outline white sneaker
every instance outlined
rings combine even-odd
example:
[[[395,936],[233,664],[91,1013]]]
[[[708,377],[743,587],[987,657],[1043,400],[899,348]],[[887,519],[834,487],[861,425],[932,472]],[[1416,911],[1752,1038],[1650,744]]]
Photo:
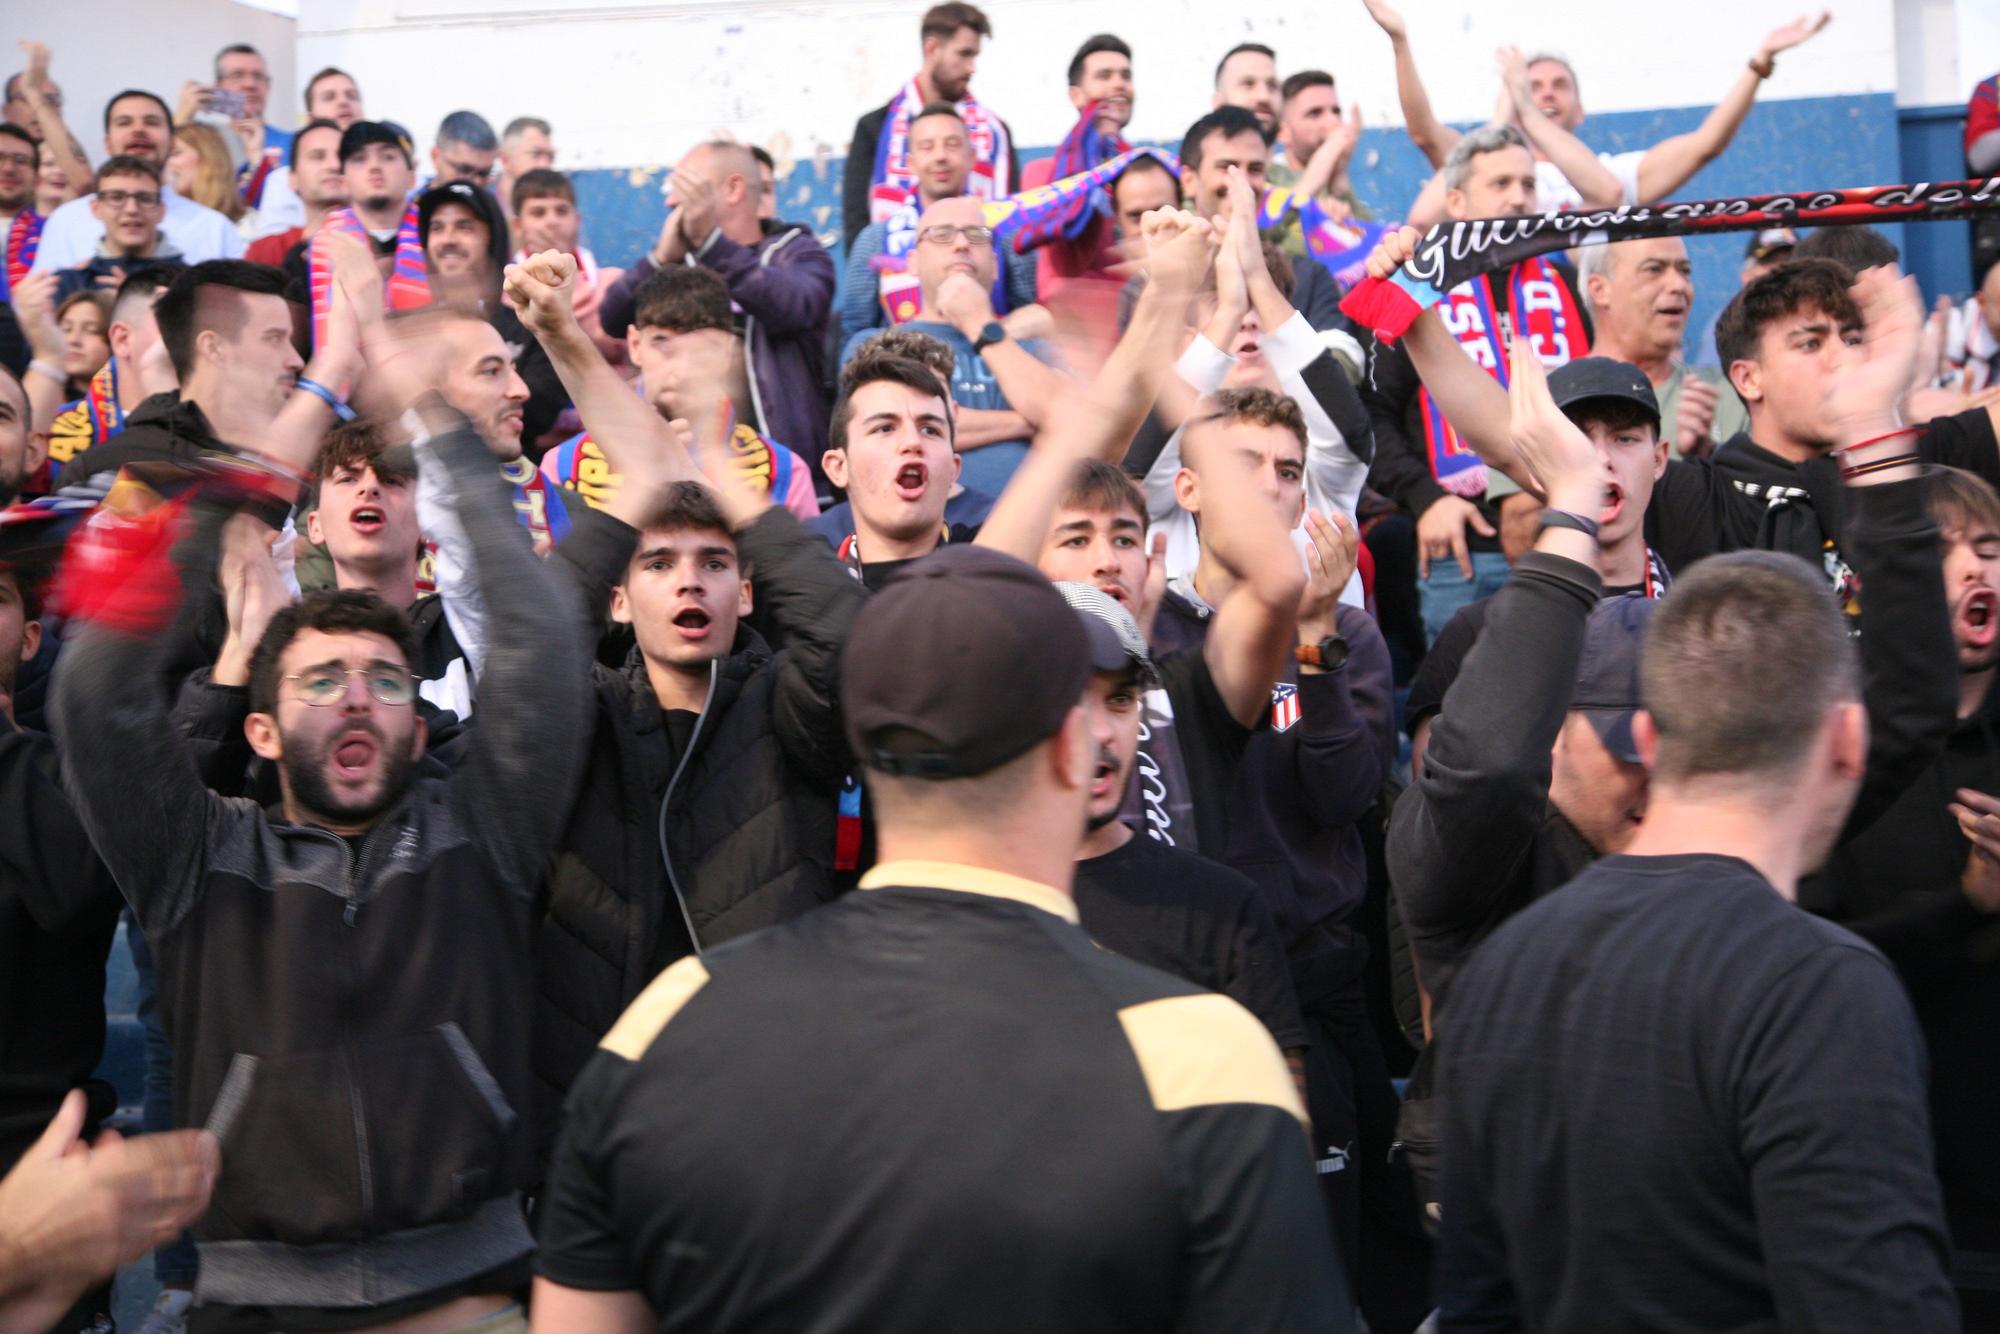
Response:
[[[192,1293],[186,1289],[163,1288],[137,1334],[186,1334],[186,1315],[192,1304]]]

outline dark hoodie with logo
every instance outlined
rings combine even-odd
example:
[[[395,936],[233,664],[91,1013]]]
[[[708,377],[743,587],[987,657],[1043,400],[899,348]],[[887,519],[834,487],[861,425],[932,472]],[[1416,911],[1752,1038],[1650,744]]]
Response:
[[[1673,459],[1656,483],[1645,520],[1646,541],[1678,575],[1706,556],[1745,548],[1791,552],[1824,571],[1851,611],[1856,583],[1841,550],[1846,499],[1837,461],[1825,455],[1796,465],[1754,443],[1746,433],[1738,433],[1706,459]],[[1924,462],[1962,468],[2000,487],[2000,451],[1989,412],[1982,408],[1928,422],[1912,446]]]
[[[1960,788],[2000,793],[2000,690],[1990,690],[1980,709],[1958,721],[1934,763],[1866,831],[1837,850],[1825,875],[1801,885],[1800,905],[1839,921],[1883,950],[1903,976],[1932,1056],[1931,1110],[1939,1173],[1955,1245],[1960,1250],[2000,1252],[2000,1108],[2000,1046],[1993,1041],[1993,1021],[2000,1012],[2000,918],[1979,913],[1959,888],[1971,847],[1947,809]]]

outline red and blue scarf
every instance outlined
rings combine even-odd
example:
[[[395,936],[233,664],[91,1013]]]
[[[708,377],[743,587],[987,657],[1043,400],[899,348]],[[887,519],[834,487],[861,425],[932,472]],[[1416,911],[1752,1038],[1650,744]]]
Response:
[[[1504,318],[1495,304],[1491,276],[1482,274],[1452,289],[1437,306],[1445,327],[1474,361],[1504,387],[1507,383],[1507,337],[1515,331],[1528,340],[1545,366],[1553,368],[1588,353],[1588,338],[1567,284],[1545,259],[1533,258],[1518,263],[1504,276],[1509,302]],[[1419,407],[1431,469],[1440,486],[1455,495],[1476,499],[1484,496],[1488,483],[1487,467],[1457,433],[1425,388],[1419,391]]]
[[[603,509],[615,497],[624,481],[587,432],[570,437],[544,456],[539,471],[553,484],[578,493],[592,509]],[[770,496],[775,504],[784,505],[797,470],[803,463],[792,451],[772,447],[769,441],[747,424],[735,422],[732,413],[725,430],[725,450],[731,467],[757,494]]]
[[[36,257],[46,218],[30,208],[25,208],[11,219],[5,238],[5,267],[0,269],[0,303],[11,301],[12,287],[26,277]]]
[[[430,304],[432,297],[429,287],[416,203],[413,199],[407,206],[397,230],[393,269],[383,292],[385,310],[409,310]],[[321,342],[332,295],[332,271],[319,239],[343,231],[373,248],[374,238],[351,208],[341,208],[327,218],[308,246],[309,287],[311,302],[314,346]]]
[[[1259,208],[1258,223],[1260,230],[1284,225],[1288,214],[1297,213],[1307,253],[1334,273],[1344,286],[1351,286],[1365,277],[1365,262],[1384,236],[1398,224],[1335,220],[1318,200],[1286,188],[1279,187],[1268,190]]]
[[[908,161],[909,126],[927,103],[914,78],[891,100],[875,149],[870,196],[870,221],[883,221],[917,195],[917,183]],[[1000,120],[968,94],[954,105],[965,127],[974,158],[965,193],[981,200],[1000,199],[1010,192],[1008,132]]]
[[[1086,169],[984,206],[985,222],[1019,254],[1055,240],[1066,240],[1081,236],[1099,207],[1109,208],[1108,196],[1102,193],[1139,157],[1153,157],[1178,177],[1180,165],[1176,156],[1163,150],[1144,147],[1123,151]]]

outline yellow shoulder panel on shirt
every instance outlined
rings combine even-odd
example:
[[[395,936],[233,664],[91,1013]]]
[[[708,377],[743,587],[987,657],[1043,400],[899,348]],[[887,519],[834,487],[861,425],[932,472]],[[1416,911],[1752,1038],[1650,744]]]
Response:
[[[1161,1112],[1232,1103],[1261,1103],[1285,1110],[1305,1124],[1307,1118],[1288,1068],[1265,1027],[1235,1001],[1221,995],[1206,993],[1161,999],[1122,1009],[1118,1015],[1147,1083],[1155,1107]]]
[[[662,1030],[709,980],[709,975],[698,957],[689,956],[680,960],[661,973],[628,1008],[600,1043],[601,1047],[631,1061],[640,1059]]]

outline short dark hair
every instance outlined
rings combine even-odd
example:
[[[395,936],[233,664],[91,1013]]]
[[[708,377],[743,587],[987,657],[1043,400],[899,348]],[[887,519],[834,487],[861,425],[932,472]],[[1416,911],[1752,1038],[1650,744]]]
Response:
[[[576,204],[576,193],[570,177],[564,173],[550,168],[535,168],[523,174],[514,181],[510,203],[514,214],[518,217],[524,203],[541,198],[560,198]]]
[[[1110,33],[1099,33],[1086,39],[1074,54],[1068,68],[1068,82],[1071,87],[1079,85],[1084,75],[1087,58],[1092,55],[1102,53],[1120,54],[1130,61],[1133,55],[1131,48],[1124,40]]]
[[[144,175],[157,185],[163,180],[160,166],[151,160],[128,154],[119,154],[106,159],[98,168],[93,177],[93,190],[100,188],[103,181],[109,177],[121,175]]]
[[[322,483],[344,468],[369,468],[380,477],[415,480],[415,456],[406,449],[392,449],[386,433],[380,424],[368,418],[358,417],[351,421],[337,422],[323,436],[316,464],[316,475]]]
[[[217,287],[244,294],[284,295],[287,279],[279,269],[242,260],[218,259],[192,265],[178,275],[154,308],[161,338],[178,377],[184,385],[194,370],[198,334],[221,325],[216,317],[217,303],[203,298],[202,288]],[[240,308],[240,302],[229,302],[232,312]]]
[[[1793,251],[1792,259],[1820,258],[1837,261],[1856,274],[1868,268],[1899,263],[1900,250],[1875,228],[1863,224],[1815,228],[1803,236]]]
[[[438,144],[453,143],[478,151],[498,151],[499,145],[498,138],[487,120],[475,111],[460,109],[447,114],[441,122],[435,138]]]
[[[1860,327],[1863,317],[1850,292],[1851,272],[1837,261],[1825,258],[1795,258],[1766,271],[1739,290],[1719,316],[1716,328],[1716,351],[1725,376],[1738,360],[1755,360],[1763,331],[1772,323],[1804,309],[1819,310],[1834,320],[1841,328]]]
[[[254,46],[241,42],[229,44],[216,53],[213,64],[215,75],[219,80],[221,62],[224,57],[232,54],[256,56],[260,61],[264,59],[261,54]]]
[[[1805,757],[1828,710],[1859,697],[1859,666],[1845,620],[1823,575],[1793,554],[1746,549],[1702,560],[1678,577],[1646,628],[1641,664],[1641,697],[1659,735],[1653,773],[1666,781],[1721,775],[1772,775],[1792,769]]]
[[[134,97],[150,100],[160,108],[172,134],[173,118],[172,110],[162,98],[150,91],[128,88],[117,93],[107,100],[103,113],[104,129],[108,134],[113,109],[119,101]]]
[[[1205,412],[1188,420],[1182,439],[1197,426],[1224,422],[1245,421],[1262,426],[1283,428],[1295,436],[1302,449],[1308,448],[1307,428],[1299,405],[1290,397],[1265,388],[1251,387],[1219,390],[1208,398],[1212,406]]]
[[[1107,513],[1130,509],[1136,514],[1142,533],[1149,527],[1150,517],[1145,497],[1131,477],[1116,465],[1100,459],[1086,459],[1077,465],[1068,488],[1062,498],[1061,507],[1083,509]]]
[[[299,128],[295,133],[288,154],[288,166],[295,171],[297,167],[301,142],[308,133],[319,130],[331,130],[338,135],[342,133],[341,128],[335,121],[322,117],[315,117]]]
[[[952,1],[935,5],[923,15],[920,26],[920,38],[926,40],[932,37],[948,39],[962,29],[969,28],[983,38],[990,38],[992,34],[990,23],[985,13],[973,4]]]
[[[776,162],[773,156],[760,145],[749,145],[749,150],[754,160],[761,165],[770,169],[776,175]]]
[[[390,640],[403,656],[406,668],[415,666],[419,649],[406,614],[372,591],[352,589],[323,589],[307,593],[300,601],[280,609],[272,618],[252,653],[249,675],[249,705],[252,712],[270,714],[276,707],[282,657],[295,637],[308,629],[329,633],[374,633]]]
[[[735,544],[734,532],[714,492],[702,482],[682,480],[670,484],[634,526],[637,531],[715,531],[728,537]]]
[[[948,385],[955,374],[956,357],[950,346],[935,336],[904,326],[892,326],[863,341],[860,350],[907,359],[929,367],[940,382]]]
[[[1975,529],[2000,533],[2000,494],[1982,476],[1953,467],[1938,465],[1924,469],[1922,489],[1927,510],[1941,532],[1962,534]]]
[[[358,92],[358,82],[352,75],[337,67],[327,66],[315,73],[306,83],[303,94],[305,108],[310,111],[313,92],[319,82],[331,77],[342,77],[355,84]]]
[[[1190,126],[1182,143],[1179,156],[1184,167],[1198,171],[1204,154],[1205,142],[1218,134],[1227,139],[1254,132],[1262,139],[1264,132],[1262,124],[1254,113],[1244,108],[1226,104],[1204,115]]]
[[[1251,42],[1238,43],[1224,54],[1216,66],[1214,80],[1219,83],[1224,69],[1229,61],[1239,54],[1248,53],[1259,54],[1272,59],[1275,63],[1276,53],[1272,48],[1263,44]]]
[[[1281,103],[1288,102],[1307,89],[1318,87],[1335,88],[1334,76],[1324,70],[1309,69],[1294,73],[1283,81],[1280,90]]]
[[[530,116],[520,116],[515,118],[506,125],[501,134],[501,140],[511,139],[528,130],[536,130],[545,135],[552,136],[553,132],[550,123],[542,118]]]
[[[112,308],[114,322],[118,311],[132,298],[151,298],[154,293],[170,287],[187,269],[187,264],[163,259],[141,268],[124,279],[117,288]]]
[[[950,408],[952,398],[946,383],[931,367],[923,362],[877,349],[874,340],[868,340],[841,371],[839,391],[831,413],[828,449],[845,450],[847,443],[847,431],[852,411],[851,398],[860,387],[879,382],[896,382],[946,403],[947,431],[955,446],[955,425]]]
[[[6,135],[18,139],[30,149],[36,169],[40,164],[40,144],[26,129],[11,122],[0,121],[0,135]]]
[[[731,297],[725,280],[710,269],[685,265],[671,265],[648,274],[635,291],[632,328],[662,328],[679,335],[705,329],[735,332]]]
[[[38,621],[42,614],[46,585],[54,570],[47,562],[27,561],[11,561],[0,559],[0,579],[10,579],[16,587],[26,623]],[[12,379],[11,371],[6,374]]]
[[[963,117],[956,106],[951,103],[940,100],[925,104],[911,120],[912,125],[918,120],[935,116],[947,116],[963,124]]]

